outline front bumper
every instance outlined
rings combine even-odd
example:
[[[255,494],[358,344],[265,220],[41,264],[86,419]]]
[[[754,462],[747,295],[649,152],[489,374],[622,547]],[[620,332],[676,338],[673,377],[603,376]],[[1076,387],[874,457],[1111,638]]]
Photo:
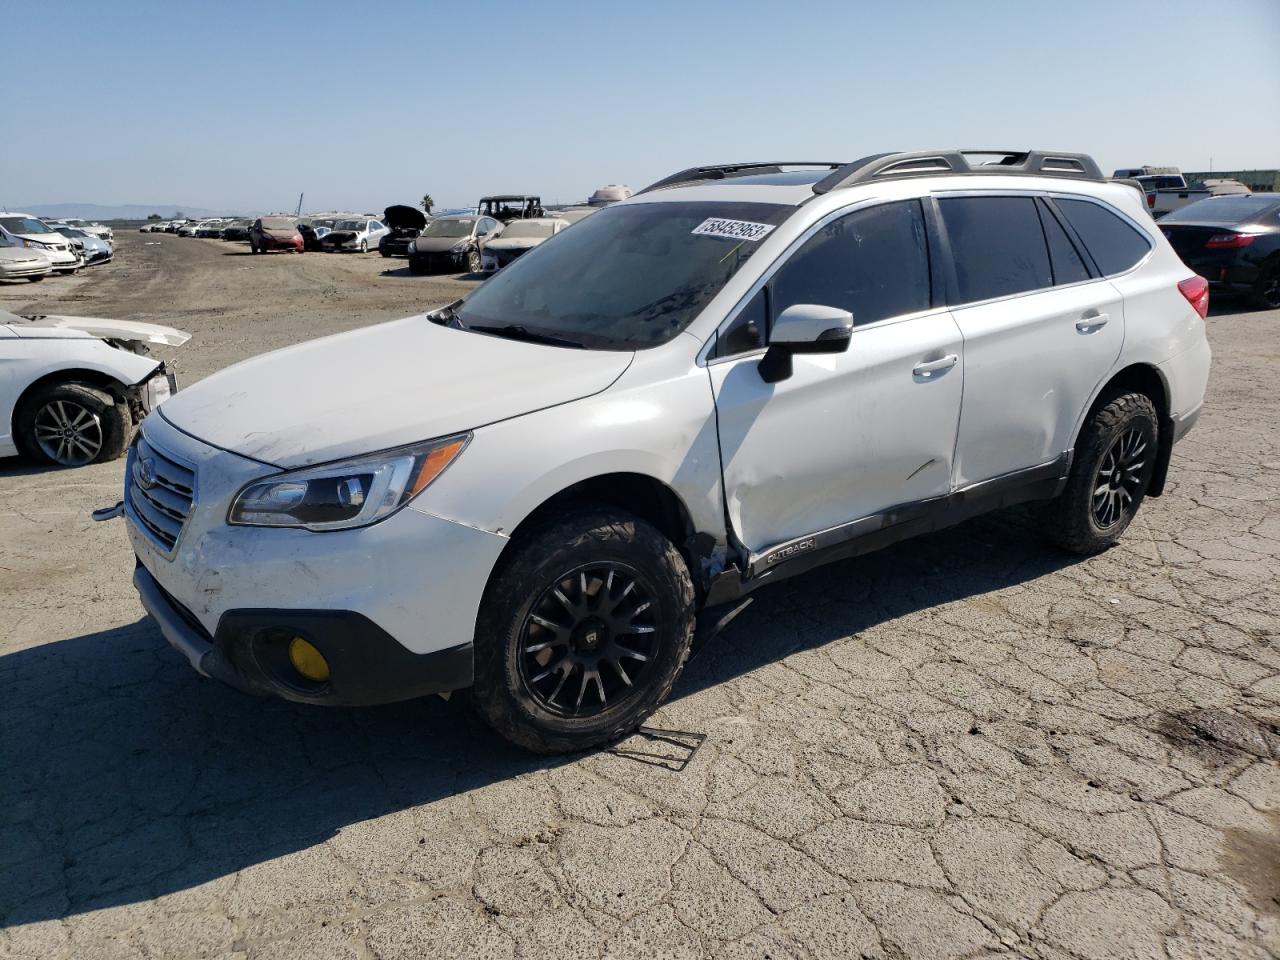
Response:
[[[52,265],[46,260],[42,262],[37,261],[30,264],[11,264],[0,266],[0,279],[16,279],[34,276],[45,276],[53,270]]]
[[[358,648],[369,662],[343,668],[345,673],[365,677],[359,702],[383,702],[466,685],[461,671],[425,667],[437,653],[471,647],[484,588],[508,538],[428,513],[417,501],[384,520],[364,528],[319,532],[297,529],[230,526],[225,519],[234,496],[246,484],[272,472],[273,468],[197,441],[167,422],[163,407],[144,421],[140,435],[153,450],[192,471],[194,499],[172,546],[159,542],[130,507],[131,485],[124,492],[126,527],[138,563],[168,599],[169,612],[153,598],[142,597],[172,643],[187,652],[192,632],[209,644],[228,638],[233,627],[251,647],[258,632],[293,630],[321,647],[330,643],[339,662],[346,664]],[[335,665],[332,691],[317,691],[277,682],[250,684],[254,690],[312,702],[357,702],[352,680],[338,678]],[[234,684],[244,689],[248,666],[226,654],[243,675]],[[227,680],[211,666],[196,666],[204,672]],[[343,647],[329,635],[352,638]],[[175,615],[190,629],[178,632]],[[378,663],[396,666],[389,674]],[[138,577],[140,594],[147,578]]]
[[[473,678],[473,652],[471,643],[425,654],[413,654],[366,617],[353,611],[321,610],[238,609],[224,612],[212,637],[193,614],[168,594],[139,561],[133,579],[141,601],[171,646],[184,655],[196,671],[251,695],[276,695],[292,701],[324,705],[366,705],[399,701],[469,687]],[[287,642],[293,636],[302,636],[322,653],[331,671],[324,684],[310,681],[295,672],[287,660]]]

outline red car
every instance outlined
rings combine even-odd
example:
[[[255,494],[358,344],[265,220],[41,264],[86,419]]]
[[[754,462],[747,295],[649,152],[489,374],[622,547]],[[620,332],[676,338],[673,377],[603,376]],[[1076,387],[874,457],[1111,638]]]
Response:
[[[276,250],[304,252],[304,241],[295,221],[286,217],[264,217],[255,221],[249,231],[251,249],[253,253],[265,253]]]

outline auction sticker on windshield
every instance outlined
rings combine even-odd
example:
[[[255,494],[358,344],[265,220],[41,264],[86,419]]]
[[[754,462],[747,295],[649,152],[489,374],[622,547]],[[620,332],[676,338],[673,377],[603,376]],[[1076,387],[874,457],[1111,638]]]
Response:
[[[708,218],[691,231],[693,235],[707,235],[742,241],[759,241],[775,228],[772,224],[761,223],[719,218]]]

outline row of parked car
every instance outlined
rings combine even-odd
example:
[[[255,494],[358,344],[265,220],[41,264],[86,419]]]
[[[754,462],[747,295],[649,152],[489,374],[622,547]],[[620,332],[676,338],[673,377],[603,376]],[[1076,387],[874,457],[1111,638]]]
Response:
[[[114,235],[110,226],[73,219],[67,220],[42,219],[31,214],[6,212],[0,215],[0,280],[22,280],[38,282],[52,273],[72,274],[87,266],[108,262],[114,257]]]
[[[598,189],[586,203],[546,209],[538,195],[500,194],[482,197],[476,207],[436,216],[408,205],[389,205],[381,215],[341,213],[308,216],[271,215],[253,219],[217,218],[150,222],[140,227],[141,232],[167,232],[181,236],[248,242],[254,253],[319,251],[367,253],[376,249],[383,258],[406,258],[413,273],[458,270],[474,274],[495,272],[521,255],[600,208],[631,196],[631,188],[612,184]]]

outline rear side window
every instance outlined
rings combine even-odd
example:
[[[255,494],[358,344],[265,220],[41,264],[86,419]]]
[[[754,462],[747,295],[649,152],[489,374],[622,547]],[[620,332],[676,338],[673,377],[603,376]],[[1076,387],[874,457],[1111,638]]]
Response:
[[[938,203],[950,242],[961,302],[974,302],[1051,287],[1053,283],[1049,257],[1034,197],[954,197],[940,199]]]
[[[920,202],[912,200],[882,204],[854,212],[825,225],[781,267],[771,284],[772,315],[776,316],[791,305],[806,303],[836,307],[850,311],[857,326],[930,308],[931,292],[928,243]]]
[[[1145,236],[1118,216],[1096,203],[1084,200],[1055,198],[1054,202],[1077,232],[1102,274],[1108,276],[1124,272],[1136,265],[1151,249],[1151,243]]]
[[[1089,271],[1072,241],[1053,213],[1043,204],[1038,206],[1050,255],[1055,285],[1065,285],[1090,279]]]

